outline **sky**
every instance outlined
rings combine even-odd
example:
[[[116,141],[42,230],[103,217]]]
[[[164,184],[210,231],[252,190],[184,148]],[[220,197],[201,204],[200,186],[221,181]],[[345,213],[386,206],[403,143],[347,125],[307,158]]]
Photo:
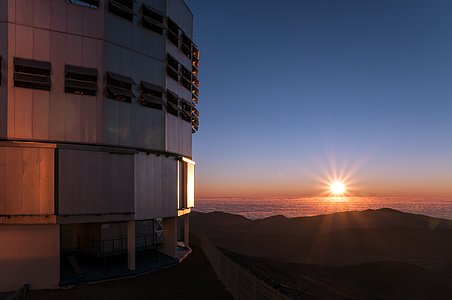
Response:
[[[225,197],[318,196],[325,193],[327,182],[336,177],[347,182],[349,196],[452,196],[452,0],[302,0],[258,1],[228,0],[221,1],[185,0],[194,14],[194,40],[201,51],[200,82],[200,129],[193,137],[193,157],[196,162],[196,197]]]

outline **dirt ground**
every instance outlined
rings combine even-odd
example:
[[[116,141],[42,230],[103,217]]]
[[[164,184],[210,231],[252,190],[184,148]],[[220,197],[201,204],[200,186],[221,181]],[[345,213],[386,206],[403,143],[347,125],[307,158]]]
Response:
[[[213,299],[217,300],[226,299],[233,299],[232,297],[219,280],[204,254],[199,248],[193,247],[193,252],[180,264],[174,267],[169,268],[133,278],[80,286],[69,289],[61,290],[46,290],[30,291],[27,299],[37,300],[62,299],[66,300],[79,299],[94,299],[98,300],[105,299]]]

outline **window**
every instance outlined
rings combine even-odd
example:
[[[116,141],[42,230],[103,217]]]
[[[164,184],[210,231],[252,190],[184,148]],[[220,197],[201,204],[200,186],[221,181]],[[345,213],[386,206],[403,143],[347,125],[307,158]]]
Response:
[[[184,66],[180,65],[181,76],[180,81],[183,86],[188,90],[191,91],[191,72],[187,69]]]
[[[37,89],[46,90],[50,90],[51,84],[51,80],[50,76],[51,70],[51,64],[48,62],[18,58],[16,57],[14,60],[14,86],[19,87]]]
[[[199,101],[197,96],[193,94],[192,95],[192,100],[195,104],[199,104]]]
[[[192,93],[198,97],[199,97],[199,92],[197,88],[195,87],[197,86],[192,85]]]
[[[180,81],[183,87],[190,91],[191,89],[191,82],[186,79],[182,77],[181,76]]]
[[[159,86],[146,82],[142,81],[140,86],[141,88],[141,92],[140,101],[141,105],[152,108],[161,110],[164,104],[163,99],[164,90]]]
[[[143,5],[143,6],[142,26],[155,32],[161,35],[163,34],[164,20],[164,19],[163,15],[150,8],[144,4]]]
[[[199,67],[199,59],[200,53],[196,46],[194,45],[192,45],[192,64],[197,70]]]
[[[192,84],[199,88],[199,80],[195,77],[193,77],[192,80]]]
[[[190,39],[184,34],[186,33],[182,33],[182,40],[181,49],[184,54],[189,58],[191,59],[192,52],[191,47],[192,43]]]
[[[133,21],[133,17],[135,14],[133,10],[133,4],[134,0],[109,0],[109,4],[108,6],[109,12],[110,12],[120,17],[130,21]]]
[[[176,116],[178,116],[179,108],[179,99],[177,95],[172,92],[168,90],[167,91],[167,112]]]
[[[168,76],[177,81],[179,81],[178,70],[178,65],[179,67],[178,61],[168,54],[167,57],[167,72]]]
[[[98,74],[97,70],[92,68],[78,67],[80,66],[65,65],[65,92],[68,93],[96,96],[98,88],[97,82]]]
[[[99,0],[65,0],[69,3],[70,3],[82,6],[93,8],[98,8],[99,2]]]
[[[192,75],[197,76],[198,76],[199,73],[198,68],[197,68],[194,66],[192,66]]]
[[[187,80],[191,81],[192,75],[191,77],[191,73],[188,69],[181,65],[180,70],[181,68],[181,75],[187,79]]]
[[[181,116],[183,120],[188,121],[186,122],[191,122],[192,109],[192,105],[187,100],[183,99],[182,98],[181,104],[182,108],[181,112],[182,112]]]
[[[107,98],[131,103],[131,99],[135,97],[131,90],[133,84],[135,84],[132,78],[114,73],[110,72],[107,72],[107,81],[106,94]]]
[[[176,46],[179,47],[179,28],[177,24],[175,22],[168,18],[167,22],[168,28],[167,38]]]
[[[193,114],[192,117],[192,133],[194,133],[198,131],[199,125],[199,119],[197,117],[193,117]]]

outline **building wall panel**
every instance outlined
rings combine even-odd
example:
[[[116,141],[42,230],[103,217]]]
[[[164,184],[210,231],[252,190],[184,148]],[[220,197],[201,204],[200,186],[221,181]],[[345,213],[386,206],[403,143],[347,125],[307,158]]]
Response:
[[[177,161],[174,157],[158,156],[150,154],[140,153],[135,156],[135,218],[141,220],[159,217],[168,217],[177,215]]]
[[[33,31],[33,59],[37,60],[46,61],[50,61],[50,44],[51,40],[50,36],[50,32],[49,30],[39,29],[35,28]]]
[[[0,66],[1,79],[0,86],[0,138],[6,138],[7,134],[7,94],[8,62],[8,43],[6,42],[4,43],[0,43],[0,55],[2,58],[2,62]],[[4,41],[8,41],[8,30],[7,23],[0,23],[0,40]],[[7,9],[6,6],[7,2],[4,0],[0,0],[0,10]]]
[[[0,22],[7,22],[8,18],[7,13],[8,12],[7,9],[8,9],[7,6],[8,0],[0,0]]]
[[[15,132],[14,137],[21,139],[32,139],[32,129],[33,107],[33,90],[29,89],[21,88],[15,88],[15,93],[14,98],[9,96],[9,103],[14,101],[14,120]]]
[[[6,182],[7,178],[6,167],[6,152],[4,151],[0,151],[0,215],[4,215],[5,214],[6,194]]]
[[[7,69],[8,71],[7,76],[7,93],[8,97],[7,102],[7,137],[14,137],[15,133],[15,122],[14,118],[15,112],[15,104],[13,100],[15,96],[15,88],[13,88],[13,72],[9,70],[14,70],[13,62],[13,58],[16,48],[15,29],[16,25],[9,23],[7,27],[8,42]],[[10,8],[16,4],[11,4],[12,0],[8,2],[8,17],[10,17]]]
[[[0,225],[0,232],[0,273],[0,291],[13,291],[23,286],[24,282],[30,284],[30,289],[40,289],[59,288],[60,266],[59,225]]]
[[[16,4],[15,6],[16,16],[16,21],[15,19],[16,24],[18,24],[28,26],[33,26],[34,20],[34,1],[32,0],[15,0]]]
[[[22,58],[33,59],[33,45],[34,41],[33,28],[28,26],[16,25],[15,28],[15,33],[12,37],[15,41],[16,47],[15,52],[11,52],[13,56],[17,56]]]
[[[177,117],[170,114],[166,114],[166,150],[171,152],[180,153],[187,156],[191,156],[192,139],[191,130],[191,124]]]
[[[23,148],[22,153],[23,157],[22,158],[23,163],[22,168],[22,177],[23,195],[22,199],[23,205],[23,210],[25,210],[36,214],[40,214],[39,183],[39,148]]]
[[[54,178],[55,174],[54,170],[54,149],[39,148],[39,193],[40,205],[41,213],[46,214],[53,214],[55,210],[54,203],[55,203],[54,198]]]
[[[17,215],[46,215],[53,214],[54,210],[53,183],[53,149],[49,148],[19,147],[0,147],[0,175],[3,179],[0,185],[0,207],[2,214]]]
[[[92,214],[133,213],[133,187],[134,173],[133,154],[119,154],[97,151],[92,151],[59,149],[59,189],[59,213],[63,215]]]
[[[40,28],[46,29],[50,29],[50,13],[52,0],[34,0],[34,26]]]
[[[66,100],[65,111],[65,123],[66,127],[65,140],[68,141],[80,141],[81,137],[81,118],[82,120],[81,113],[81,96],[72,94],[63,94]]]
[[[81,96],[81,140],[88,143],[97,143],[97,122],[96,120],[97,116],[96,111],[97,101],[96,97],[90,96]]]
[[[98,19],[99,15],[102,10],[100,9],[83,9],[82,22],[82,35],[86,37],[97,38],[101,37],[101,35],[99,35],[99,24]],[[80,18],[79,21],[80,23]]]
[[[5,214],[19,214],[24,211],[22,199],[23,195],[22,174],[22,149],[6,148],[0,149],[0,151],[6,151],[6,163],[5,168],[7,176],[6,181],[6,187],[5,210]]]
[[[50,100],[50,93],[47,91],[33,90],[32,95],[33,102],[32,107],[32,133],[33,139],[40,140],[48,140],[50,136],[49,122]]]
[[[34,0],[34,26],[40,28],[46,29],[50,29],[51,17],[51,3],[56,1],[48,0]]]
[[[177,23],[180,28],[192,39],[193,33],[193,16],[189,9],[186,5],[184,1],[180,0],[167,0],[167,14],[173,21]]]
[[[66,17],[67,27],[67,32],[73,35],[82,36],[83,32],[83,18],[84,12],[86,8],[76,5],[72,5],[69,7],[67,7]]]
[[[134,211],[133,203],[130,198],[134,191],[134,181],[132,180],[134,177],[134,160],[133,155],[110,154],[110,161],[111,159],[109,175],[110,179],[109,185],[110,187],[110,208],[111,212],[120,213]]]
[[[51,2],[50,14],[51,12],[51,18],[50,16],[51,21],[50,25],[52,30],[60,32],[65,32],[67,27],[67,11],[66,9],[67,5],[65,1],[53,0]]]

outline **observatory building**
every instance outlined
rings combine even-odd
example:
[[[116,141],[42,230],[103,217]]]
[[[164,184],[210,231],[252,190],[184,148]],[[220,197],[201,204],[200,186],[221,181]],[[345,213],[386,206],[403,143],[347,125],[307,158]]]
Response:
[[[192,134],[198,130],[198,79],[199,51],[193,42],[193,15],[183,0],[0,0],[0,291],[11,291],[28,283],[32,289],[53,288],[79,281],[97,280],[134,274],[177,263],[188,252],[189,214],[194,204],[194,163],[192,159]]]

